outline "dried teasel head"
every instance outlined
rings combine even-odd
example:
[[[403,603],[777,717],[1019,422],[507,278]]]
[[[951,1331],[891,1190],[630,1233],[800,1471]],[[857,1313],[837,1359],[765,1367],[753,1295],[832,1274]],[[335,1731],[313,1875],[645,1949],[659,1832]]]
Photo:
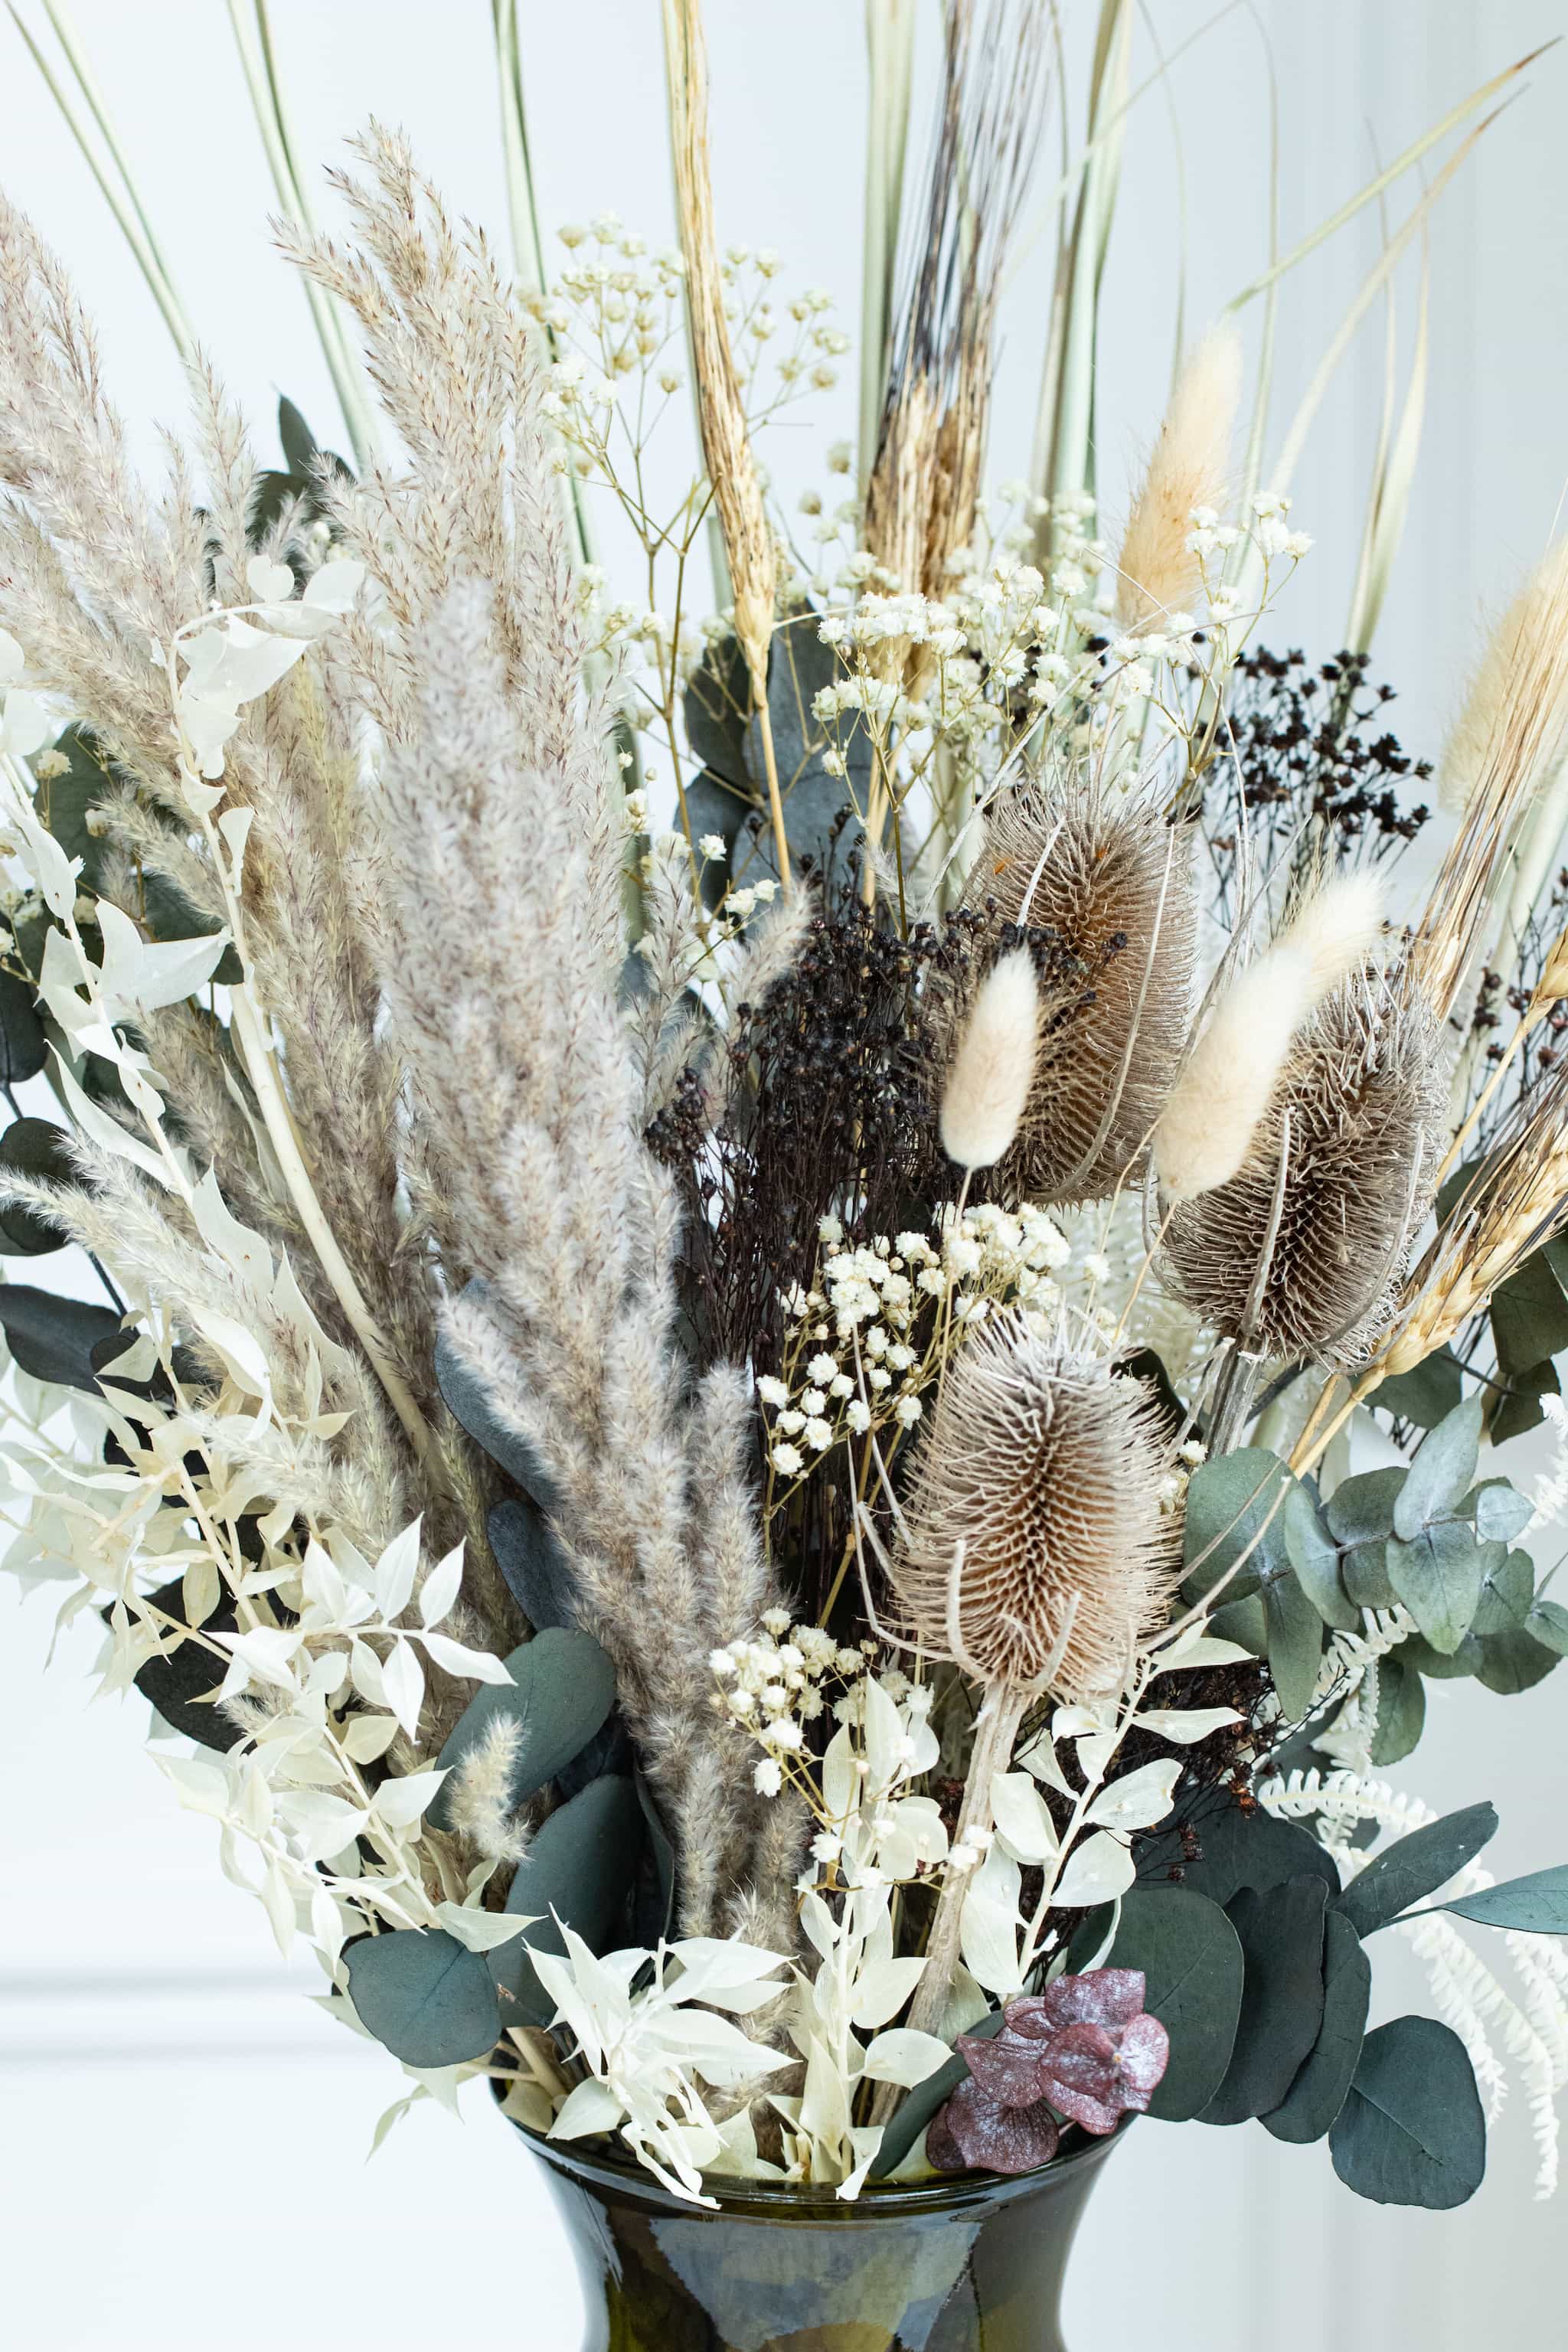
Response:
[[[965,904],[975,908],[994,904],[1002,919],[1044,927],[1084,966],[1090,997],[1044,1045],[1019,1134],[1000,1171],[1000,1189],[1018,1198],[1050,1202],[1103,1198],[1139,1161],[1180,1064],[1190,1017],[1197,917],[1189,828],[1169,825],[1156,810],[1133,802],[1110,803],[1096,793],[1034,789],[999,796],[987,813],[979,856],[965,885]]]
[[[1229,1180],[1176,1204],[1165,1234],[1166,1276],[1204,1322],[1249,1353],[1346,1367],[1361,1362],[1384,1326],[1411,1243],[1430,1202],[1444,1151],[1447,1117],[1446,1058],[1440,1024],[1405,972],[1386,976],[1370,968],[1353,974],[1331,992],[1295,1038],[1243,1164]]]
[[[1141,1381],[1114,1376],[1104,1360],[1079,1354],[1014,1311],[984,1325],[953,1357],[912,1475],[903,1544],[892,1568],[895,1594],[918,1639],[988,1685],[1029,1686],[1044,1679],[1053,1690],[1083,1696],[1118,1685],[1136,1646],[1163,1623],[1179,1557],[1179,1527],[1160,1509],[1163,1450],[1157,1403]]]

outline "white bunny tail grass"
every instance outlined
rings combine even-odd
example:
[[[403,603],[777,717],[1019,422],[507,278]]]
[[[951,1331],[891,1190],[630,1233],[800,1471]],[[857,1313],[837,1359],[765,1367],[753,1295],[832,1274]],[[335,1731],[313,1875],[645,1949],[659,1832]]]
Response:
[[[1047,928],[1083,964],[1085,997],[1067,1022],[1048,1026],[1020,1132],[1003,1171],[1007,1187],[1020,1198],[1053,1202],[1100,1198],[1110,1192],[1142,1156],[1180,1063],[1189,1027],[1197,919],[1189,828],[1169,826],[1158,812],[1134,803],[1109,803],[1094,794],[1050,791],[1003,794],[987,812],[980,851],[964,888],[965,906],[994,908],[1004,921]]]
[[[1560,651],[1568,602],[1568,541],[1548,551],[1490,633],[1469,681],[1467,696],[1444,747],[1438,772],[1438,805],[1450,814],[1460,817],[1472,803],[1504,740],[1523,677],[1533,668],[1540,646]],[[1556,727],[1562,730],[1568,677],[1556,669]]]
[[[1144,479],[1131,508],[1119,559],[1118,618],[1129,629],[1157,627],[1171,612],[1191,609],[1201,584],[1198,560],[1189,545],[1194,509],[1222,509],[1227,495],[1232,434],[1241,387],[1243,362],[1241,340],[1233,328],[1214,328],[1195,348],[1183,366]]]
[[[1326,883],[1300,908],[1289,928],[1229,984],[1190,1054],[1163,1108],[1154,1136],[1154,1158],[1162,1192],[1173,1202],[1191,1199],[1226,1182],[1243,1167],[1275,1092],[1295,1034],[1321,999],[1364,959],[1377,934],[1380,905],[1375,881],[1352,873]]]
[[[1165,1234],[1166,1276],[1205,1324],[1250,1354],[1346,1367],[1359,1363],[1385,1326],[1394,1289],[1404,1277],[1411,1242],[1430,1202],[1445,1144],[1447,1094],[1442,1032],[1431,1009],[1404,978],[1357,972],[1333,990],[1295,1039],[1242,1165],[1229,1179],[1179,1204]]]
[[[1008,1151],[1016,1137],[1034,1082],[1041,1018],[1040,994],[1033,961],[1027,947],[1017,947],[1002,955],[981,984],[958,1038],[942,1090],[939,1124],[943,1150],[956,1164],[971,1171],[992,1166]]]
[[[1041,1680],[1068,1695],[1088,1695],[1117,1686],[1135,1646],[1163,1620],[1179,1550],[1179,1528],[1160,1508],[1163,1450],[1156,1404],[1141,1381],[1112,1376],[1109,1365],[1037,1334],[1020,1312],[1000,1316],[966,1341],[952,1363],[914,1470],[907,1509],[907,1539],[893,1570],[896,1595],[920,1643],[988,1685],[1030,1685]]]

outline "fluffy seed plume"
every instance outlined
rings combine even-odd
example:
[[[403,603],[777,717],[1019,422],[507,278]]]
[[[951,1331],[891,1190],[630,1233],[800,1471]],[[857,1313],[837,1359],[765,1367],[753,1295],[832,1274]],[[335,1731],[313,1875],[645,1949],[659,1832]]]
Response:
[[[1568,580],[1568,545],[1552,550],[1531,574],[1489,636],[1469,683],[1466,698],[1445,745],[1439,770],[1439,804],[1448,813],[1461,816],[1474,798],[1510,723],[1510,712],[1522,672],[1532,665],[1532,649],[1561,636]],[[1568,677],[1559,677],[1559,708],[1543,715],[1559,733],[1568,710],[1563,706]]]
[[[992,905],[1003,920],[1044,927],[1084,966],[1087,998],[1046,1045],[1018,1137],[1003,1172],[1016,1197],[1047,1202],[1093,1199],[1109,1193],[1144,1150],[1181,1058],[1189,1026],[1196,910],[1189,835],[1148,808],[1053,793],[1005,794],[987,813],[981,849],[965,886],[965,905],[977,910]]]
[[[944,1150],[957,1165],[972,1170],[992,1166],[1005,1156],[1016,1139],[1034,1082],[1041,1012],[1037,982],[1029,950],[1021,946],[1004,954],[981,985],[950,1065],[941,1105],[940,1131]]]
[[[1047,1675],[1053,1689],[1085,1696],[1116,1685],[1134,1645],[1159,1624],[1171,1588],[1173,1522],[1159,1507],[1162,1452],[1155,1407],[1142,1385],[1040,1336],[1016,1313],[998,1317],[967,1342],[952,1362],[912,1478],[906,1541],[894,1570],[896,1593],[920,1641],[989,1685],[1028,1685]]]
[[[463,1755],[449,1777],[444,1801],[452,1829],[470,1840],[481,1858],[493,1863],[519,1864],[526,1854],[529,1842],[525,1822],[513,1811],[511,1791],[521,1732],[516,1718],[498,1713],[479,1739]]]
[[[1127,629],[1155,627],[1168,613],[1190,608],[1201,583],[1197,558],[1188,545],[1194,509],[1222,509],[1226,496],[1232,430],[1241,386],[1243,347],[1234,329],[1215,328],[1202,340],[1183,366],[1142,483],[1130,514],[1119,561],[1118,616]]]
[[[1226,1183],[1242,1168],[1278,1087],[1294,1036],[1320,1001],[1368,953],[1377,932],[1379,898],[1375,879],[1364,874],[1350,874],[1326,883],[1298,913],[1289,929],[1229,984],[1191,1053],[1162,1114],[1153,1139],[1161,1189],[1173,1202],[1190,1199]]]
[[[1446,1093],[1442,1034],[1431,1010],[1404,982],[1357,972],[1331,992],[1295,1039],[1245,1161],[1229,1180],[1179,1205],[1165,1234],[1166,1263],[1173,1285],[1205,1325],[1251,1353],[1347,1367],[1362,1360],[1384,1324],[1393,1290],[1403,1276],[1410,1242],[1432,1193],[1444,1149]]]

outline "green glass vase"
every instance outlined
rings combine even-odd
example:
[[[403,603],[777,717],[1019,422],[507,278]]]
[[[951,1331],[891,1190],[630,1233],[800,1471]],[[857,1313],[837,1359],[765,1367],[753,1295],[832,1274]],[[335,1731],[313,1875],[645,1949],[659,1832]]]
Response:
[[[545,2168],[578,2263],[588,2312],[582,2352],[1066,2352],[1058,2314],[1068,2253],[1084,2205],[1114,2140],[1089,2140],[1041,2171],[1015,2179],[982,2175],[909,2188],[870,2187],[856,2203],[840,2203],[831,2192],[735,2183],[715,2211],[679,2200],[636,2166],[523,2134]]]

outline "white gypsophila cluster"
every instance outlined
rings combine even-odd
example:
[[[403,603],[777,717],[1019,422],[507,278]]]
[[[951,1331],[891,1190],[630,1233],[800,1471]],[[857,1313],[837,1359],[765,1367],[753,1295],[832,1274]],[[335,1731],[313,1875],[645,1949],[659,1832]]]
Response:
[[[1419,1915],[1396,1923],[1427,1969],[1439,2015],[1465,2043],[1489,2119],[1495,2120],[1509,2095],[1510,2078],[1495,2041],[1520,2069],[1539,2156],[1536,2194],[1544,2200],[1555,2191],[1559,2171],[1561,2120],[1556,2101],[1568,2083],[1568,1957],[1557,1937],[1505,1931],[1500,1937],[1520,1979],[1512,1991],[1464,1936],[1459,1921],[1436,1906],[1476,1894],[1496,1884],[1490,1873],[1473,1861],[1426,1899]],[[1348,1882],[1377,1859],[1378,1845],[1352,1845],[1352,1832],[1368,1822],[1395,1840],[1428,1825],[1439,1818],[1430,1806],[1358,1769],[1298,1769],[1259,1783],[1257,1800],[1271,1814],[1308,1821]]]
[[[837,1218],[825,1219],[820,1233],[823,1252],[811,1289],[797,1285],[784,1301],[790,1328],[777,1371],[759,1375],[755,1390],[769,1416],[769,1458],[778,1499],[832,1446],[851,1437],[890,1428],[908,1433],[923,1416],[922,1392],[937,1376],[954,1333],[978,1325],[1003,1301],[1047,1316],[1058,1309],[1062,1296],[1053,1276],[1068,1256],[1061,1232],[1048,1213],[1028,1205],[1013,1213],[989,1202],[960,1211],[950,1203],[933,1236],[911,1231],[850,1246]]]
[[[771,1798],[780,1795],[787,1774],[806,1753],[805,1727],[819,1719],[830,1703],[824,1685],[851,1685],[868,1673],[879,1645],[868,1641],[855,1648],[839,1647],[831,1634],[810,1623],[791,1624],[788,1611],[766,1612],[759,1636],[740,1638],[710,1654],[710,1666],[722,1687],[713,1695],[712,1706],[755,1737],[765,1752],[753,1775],[757,1793]]]

